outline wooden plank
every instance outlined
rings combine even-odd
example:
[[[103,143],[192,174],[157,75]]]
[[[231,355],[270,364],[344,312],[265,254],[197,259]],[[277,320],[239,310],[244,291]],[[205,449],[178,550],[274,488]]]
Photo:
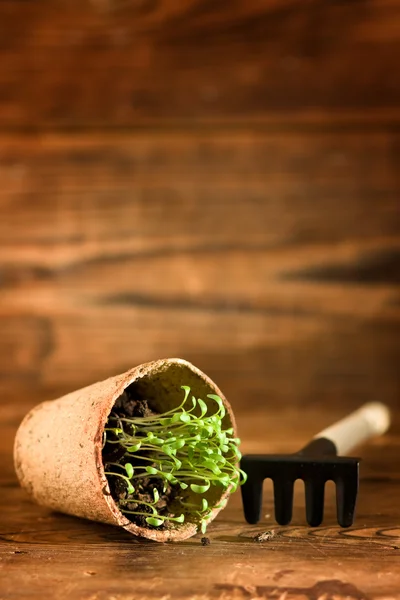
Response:
[[[343,535],[333,523],[311,533],[307,527],[275,528],[272,543],[256,544],[251,538],[264,528],[244,525],[237,498],[210,531],[211,546],[204,550],[198,538],[180,544],[157,546],[131,540],[128,534],[103,526],[75,521],[69,517],[54,517],[42,509],[30,509],[32,520],[20,534],[18,530],[2,536],[0,583],[5,598],[13,600],[27,594],[39,598],[44,590],[50,590],[55,598],[77,599],[84,598],[131,600],[146,600],[171,597],[181,599],[222,600],[256,598],[274,598],[283,594],[290,599],[308,600],[330,594],[339,600],[367,598],[372,600],[386,598],[399,600],[399,529],[381,519],[377,527],[375,518],[368,519],[365,528],[356,528]],[[7,493],[6,499],[26,511],[28,503],[21,500],[21,495]],[[380,491],[390,491],[390,486],[379,486]],[[265,528],[270,531],[270,523]]]
[[[193,362],[214,378],[236,407],[249,406],[312,405],[317,409],[322,403],[328,405],[338,403],[354,408],[366,401],[381,400],[398,407],[399,380],[398,373],[398,325],[390,321],[385,323],[376,319],[354,318],[336,318],[314,315],[249,311],[176,308],[161,305],[153,308],[134,304],[128,307],[102,308],[92,304],[72,305],[68,309],[64,306],[59,314],[38,315],[38,320],[46,322],[46,353],[32,353],[28,364],[22,368],[16,360],[2,376],[5,382],[30,376],[31,387],[47,386],[73,389],[147,361],[166,356],[180,356]],[[35,337],[36,327],[24,329],[21,335],[10,323],[7,315],[0,319],[2,329],[13,341],[15,347],[33,346],[39,343]]]
[[[47,355],[49,351],[50,335],[46,318],[42,319],[32,315],[17,314],[15,310],[13,313],[1,318],[0,353],[1,358],[0,371],[0,379],[4,385],[5,381],[11,385],[15,385],[15,379],[26,387],[33,386],[39,375],[39,366]]]
[[[0,234],[3,260],[27,262],[69,267],[73,259],[95,259],[102,253],[121,255],[146,251],[153,253],[159,248],[162,252],[203,247],[266,247],[345,242],[397,236],[399,228],[397,199],[399,192],[399,138],[397,134],[382,133],[344,134],[339,131],[331,135],[242,133],[144,134],[132,136],[75,136],[1,137],[0,172],[2,180]]]
[[[31,503],[17,486],[11,463],[11,451],[15,425],[0,424],[0,458],[4,460],[0,474],[0,597],[11,600],[23,597],[42,598],[44,591],[51,597],[69,600],[87,599],[106,600],[148,600],[171,597],[186,600],[242,600],[251,598],[270,599],[284,597],[290,600],[314,600],[323,596],[346,600],[398,600],[400,581],[399,476],[397,466],[400,424],[397,419],[391,433],[361,449],[364,457],[357,521],[351,529],[341,530],[336,524],[333,486],[328,486],[325,519],[321,527],[310,529],[304,525],[304,493],[301,486],[295,486],[293,523],[286,527],[275,526],[270,488],[265,489],[262,521],[256,526],[247,525],[243,518],[239,493],[235,495],[207,532],[212,544],[203,548],[200,542],[201,534],[183,543],[161,545],[138,540],[122,530],[53,513]],[[298,448],[314,431],[344,414],[336,409],[317,412],[307,407],[283,411],[263,411],[256,414],[240,413],[239,419],[244,451],[290,451]],[[252,540],[257,532],[273,529],[269,542],[257,543]]]
[[[8,264],[4,267],[4,283],[0,301],[0,310],[31,312],[38,314],[63,314],[74,306],[89,304],[112,308],[142,307],[190,311],[267,314],[277,318],[286,314],[295,317],[335,317],[364,318],[389,322],[398,322],[398,273],[396,266],[400,249],[397,240],[378,239],[374,243],[364,244],[300,246],[288,249],[222,248],[185,249],[163,254],[161,249],[152,256],[147,253],[132,254],[125,256],[112,255],[74,262],[69,268],[19,264],[14,267]]]
[[[221,2],[164,0],[159,2],[125,2],[110,0],[62,3],[42,0],[26,3],[8,0],[0,4],[0,125],[1,129],[24,128],[140,127],[145,124],[183,124],[237,122],[261,122],[274,127],[277,119],[282,123],[307,122],[315,124],[356,121],[363,124],[376,120],[394,124],[399,122],[400,80],[398,61],[400,50],[400,4],[398,0],[375,0],[362,4],[351,2],[321,3],[317,0],[232,2]]]
[[[337,396],[354,406],[366,399],[380,398],[394,405],[399,394],[398,355],[399,298],[398,135],[383,133],[313,135],[277,135],[252,132],[215,134],[205,132],[197,135],[155,133],[131,136],[2,136],[0,165],[3,187],[0,200],[1,329],[0,354],[5,357],[0,368],[2,385],[9,387],[26,377],[33,386],[79,386],[144,361],[168,355],[183,355],[211,373],[238,406],[250,398],[256,404],[335,402]]]

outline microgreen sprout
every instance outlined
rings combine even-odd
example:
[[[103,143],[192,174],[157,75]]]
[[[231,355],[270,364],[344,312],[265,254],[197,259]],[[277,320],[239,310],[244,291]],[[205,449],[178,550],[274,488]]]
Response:
[[[209,404],[200,399],[196,399],[188,386],[182,386],[184,397],[180,405],[164,413],[138,417],[124,417],[112,412],[108,420],[104,434],[104,446],[117,449],[120,457],[117,462],[105,462],[107,478],[118,478],[124,489],[117,501],[123,514],[143,517],[147,524],[157,528],[169,523],[198,522],[204,534],[213,509],[224,507],[226,500],[211,506],[205,495],[212,486],[222,487],[221,496],[224,491],[234,492],[247,476],[238,466],[241,455],[239,449],[240,439],[235,438],[232,426],[224,429],[223,422],[226,412],[220,396],[208,394]],[[160,495],[173,490],[173,510]],[[149,488],[145,497],[139,492],[146,484]]]

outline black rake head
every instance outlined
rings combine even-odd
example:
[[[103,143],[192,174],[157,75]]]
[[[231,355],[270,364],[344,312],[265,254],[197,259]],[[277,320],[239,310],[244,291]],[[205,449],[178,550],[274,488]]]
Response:
[[[336,456],[336,446],[328,439],[320,438],[314,440],[299,453],[291,455],[246,455],[242,457],[241,468],[247,475],[247,482],[241,487],[244,513],[248,523],[255,524],[259,522],[261,514],[263,481],[268,478],[272,479],[274,488],[275,518],[278,524],[286,525],[291,522],[292,516],[294,483],[298,479],[303,480],[305,484],[306,518],[309,525],[313,527],[319,526],[323,522],[324,506],[324,492],[325,484],[329,479],[336,483],[337,519],[340,527],[348,527],[353,524],[359,483],[359,458],[341,457]]]

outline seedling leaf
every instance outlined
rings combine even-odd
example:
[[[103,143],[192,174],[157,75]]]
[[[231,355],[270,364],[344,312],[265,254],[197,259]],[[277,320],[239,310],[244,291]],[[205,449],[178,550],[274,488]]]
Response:
[[[157,527],[163,524],[164,520],[164,519],[156,517],[147,517],[146,520],[146,522],[150,525]]]
[[[141,442],[138,442],[138,443],[131,446],[127,447],[127,451],[131,453],[135,453],[136,452],[140,449],[141,445]]]
[[[201,399],[198,399],[197,402],[201,410],[201,418],[202,418],[206,415],[207,411],[207,406],[205,402]]]
[[[149,466],[147,466],[146,469],[146,471],[148,474],[155,475],[159,472],[158,471],[156,468]]]
[[[191,490],[195,493],[200,494],[207,492],[210,487],[210,482],[208,482],[208,483],[204,485],[192,484],[190,486]]]
[[[134,469],[131,463],[127,463],[125,464],[125,468],[128,478],[130,479],[133,477],[134,473]]]

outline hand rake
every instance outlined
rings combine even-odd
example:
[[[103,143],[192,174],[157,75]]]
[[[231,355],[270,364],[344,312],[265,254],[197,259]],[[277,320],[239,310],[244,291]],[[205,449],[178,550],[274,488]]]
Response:
[[[289,524],[292,518],[293,494],[294,482],[300,478],[305,482],[306,518],[309,525],[314,527],[320,525],[323,519],[324,507],[324,489],[326,481],[332,480],[336,483],[337,519],[340,526],[348,527],[353,524],[359,481],[359,463],[361,459],[337,455],[346,453],[356,446],[376,435],[382,434],[388,429],[390,422],[390,414],[388,409],[383,403],[369,403],[315,436],[312,441],[296,454],[284,455],[246,455],[242,457],[241,467],[247,475],[247,481],[242,487],[242,498],[245,517],[248,523],[254,524],[259,522],[262,504],[262,488],[264,479],[272,478],[274,487],[275,518],[279,525]]]

